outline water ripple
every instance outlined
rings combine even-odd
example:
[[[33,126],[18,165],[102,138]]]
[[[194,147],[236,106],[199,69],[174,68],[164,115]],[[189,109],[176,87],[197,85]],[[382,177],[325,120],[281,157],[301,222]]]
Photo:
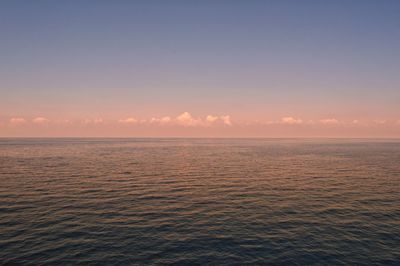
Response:
[[[400,265],[400,142],[393,140],[331,140],[191,139],[0,139],[0,264],[141,264],[216,265],[307,264],[365,264]]]

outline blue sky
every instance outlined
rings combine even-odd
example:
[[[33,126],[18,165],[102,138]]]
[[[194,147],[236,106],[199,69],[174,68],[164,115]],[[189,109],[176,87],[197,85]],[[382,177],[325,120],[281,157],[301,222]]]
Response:
[[[316,120],[327,116],[345,119],[398,119],[400,111],[400,1],[379,1],[0,1],[0,115],[5,119],[16,116],[75,117],[96,116],[115,118],[129,114],[146,117],[181,113],[187,111],[200,115],[212,113],[228,114],[241,120],[277,119],[286,114]]]

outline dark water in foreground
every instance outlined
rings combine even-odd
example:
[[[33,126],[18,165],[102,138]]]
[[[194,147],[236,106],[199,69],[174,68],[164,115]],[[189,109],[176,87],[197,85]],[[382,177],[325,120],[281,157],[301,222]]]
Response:
[[[314,264],[400,264],[400,141],[352,140],[274,140],[150,139],[57,139],[25,140],[0,139],[0,263],[63,264],[67,263],[142,264]]]

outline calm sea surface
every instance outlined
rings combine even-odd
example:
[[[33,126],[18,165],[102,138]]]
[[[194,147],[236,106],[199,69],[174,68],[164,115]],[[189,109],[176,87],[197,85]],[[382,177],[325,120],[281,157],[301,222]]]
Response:
[[[188,265],[205,264],[333,264],[387,264],[400,265],[400,140],[290,140],[268,139],[0,139],[0,263],[65,264],[184,264]]]

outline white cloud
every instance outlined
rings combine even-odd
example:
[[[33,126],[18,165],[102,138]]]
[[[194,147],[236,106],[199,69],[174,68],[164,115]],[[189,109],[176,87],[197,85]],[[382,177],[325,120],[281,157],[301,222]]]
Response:
[[[207,115],[206,120],[207,122],[212,123],[218,120],[218,117],[216,116],[211,115]]]
[[[220,118],[223,122],[225,125],[232,126],[232,124],[231,119],[229,115],[223,115],[225,116],[221,116]]]
[[[104,123],[104,120],[101,118],[97,118],[93,119],[85,119],[81,121],[81,123],[86,125],[93,124],[100,124]]]
[[[153,124],[166,125],[178,125],[186,127],[206,127],[210,126],[216,122],[220,120],[223,124],[228,125],[232,125],[231,119],[229,115],[219,116],[212,115],[208,115],[203,119],[199,117],[195,117],[193,116],[188,112],[184,112],[174,118],[167,116],[160,118],[153,117],[149,122]]]
[[[130,117],[128,118],[118,120],[118,123],[125,124],[137,124],[139,122],[136,118]]]
[[[231,119],[229,115],[220,116],[212,115],[208,115],[203,119],[199,117],[194,117],[188,112],[184,112],[173,118],[169,116],[165,116],[160,118],[158,117],[152,117],[147,123],[158,125],[171,125],[189,127],[206,127],[210,126],[214,124],[218,121],[226,125],[232,125]]]
[[[387,120],[378,120],[380,119],[372,121],[376,124],[381,124],[379,125],[386,124]]]
[[[166,117],[162,117],[160,120],[161,123],[166,124],[170,122],[171,122],[172,119],[168,116],[164,116]]]
[[[12,118],[8,121],[13,125],[18,125],[26,123],[26,120],[24,118],[14,117],[16,118]]]
[[[286,124],[302,124],[303,122],[303,120],[298,118],[290,117],[284,117],[281,119],[281,123]]]
[[[325,118],[327,119],[322,119],[321,118],[320,123],[328,125],[334,125],[339,124],[339,121],[337,119],[333,118]]]
[[[36,124],[45,124],[49,122],[50,122],[50,120],[46,118],[42,117],[37,117],[33,119],[32,122]]]
[[[100,124],[104,122],[102,118],[97,118],[93,120],[93,123],[96,124]]]
[[[73,123],[72,122],[72,121],[67,119],[66,120],[62,120],[61,122],[67,124]]]
[[[150,123],[153,124],[165,125],[169,124],[173,121],[170,116],[165,116],[161,118],[154,118],[156,117],[151,118]]]
[[[184,112],[175,118],[176,122],[180,125],[185,126],[198,126],[203,124],[201,120],[202,119],[197,119],[193,118],[191,114],[188,112]]]

